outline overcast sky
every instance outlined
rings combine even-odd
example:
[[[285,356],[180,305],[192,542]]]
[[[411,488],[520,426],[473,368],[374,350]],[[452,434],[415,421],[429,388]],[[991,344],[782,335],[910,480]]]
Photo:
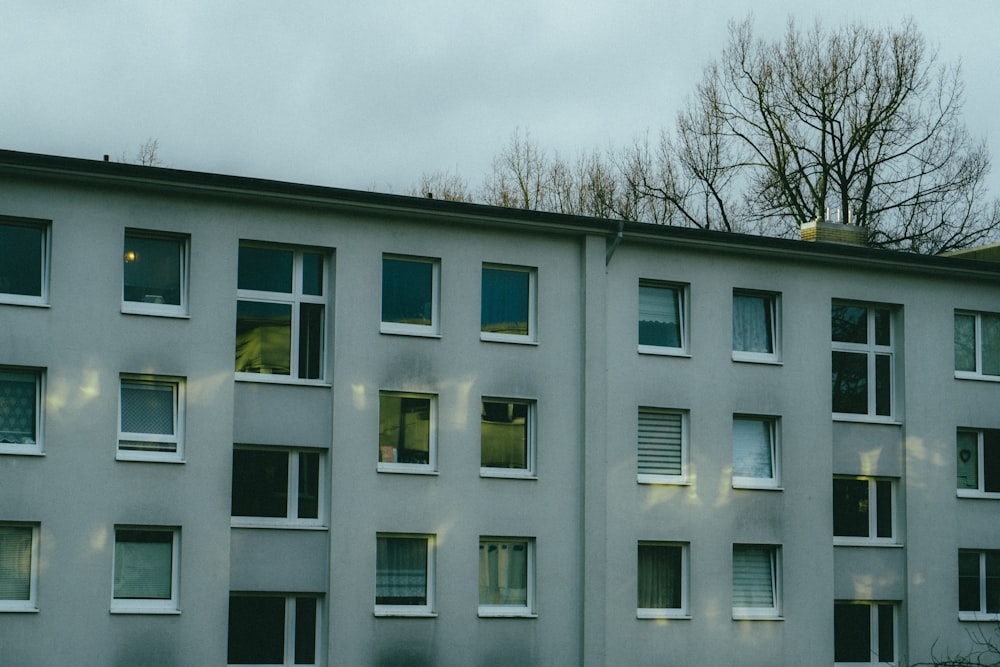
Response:
[[[945,61],[962,60],[966,90],[965,120],[973,134],[988,139],[996,165],[989,184],[1000,192],[1000,80],[1000,3],[990,0],[830,0],[826,2],[710,0],[301,0],[296,2],[203,0],[121,1],[53,0],[0,0],[0,148],[95,159],[133,153],[148,137],[159,139],[161,159],[170,167],[406,194],[425,172],[439,170],[461,174],[476,189],[516,127],[529,132],[538,144],[569,159],[584,150],[626,145],[639,135],[672,126],[676,111],[725,44],[728,21],[753,11],[758,35],[780,37],[790,14],[805,27],[818,18],[831,27],[853,20],[896,26],[909,15]]]

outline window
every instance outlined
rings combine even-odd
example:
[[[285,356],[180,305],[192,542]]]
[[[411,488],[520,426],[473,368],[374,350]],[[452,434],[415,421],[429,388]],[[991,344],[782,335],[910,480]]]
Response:
[[[228,647],[228,665],[319,665],[317,642],[320,632],[320,602],[318,597],[313,595],[286,595],[238,593],[230,595],[229,604]]]
[[[232,495],[232,525],[320,527],[325,519],[322,514],[324,492],[323,456],[319,450],[294,450],[265,448],[235,447],[233,454]]]
[[[892,480],[866,477],[833,477],[833,517],[835,542],[846,543],[884,543],[895,544],[894,517],[894,485]]]
[[[239,247],[235,368],[240,379],[264,379],[287,378],[303,380],[322,380],[324,373],[324,345],[327,257],[320,251],[263,246],[242,242]]]
[[[778,313],[779,296],[775,294],[733,290],[733,360],[772,362],[778,361],[779,340]]]
[[[377,539],[375,615],[433,615],[433,537],[422,535],[378,535]]]
[[[381,332],[398,334],[435,335],[439,334],[439,285],[440,261],[435,259],[384,255],[382,263],[382,299]]]
[[[638,411],[638,482],[660,484],[686,484],[688,478],[687,412],[646,407],[640,407]]]
[[[534,404],[530,402],[503,399],[483,398],[481,404],[481,474],[491,476],[529,477],[534,475],[534,444],[533,425]]]
[[[37,612],[37,596],[38,548],[39,528],[37,524],[8,523],[0,523],[0,612]]]
[[[120,414],[117,459],[122,460],[170,461],[183,461],[184,389],[184,379],[178,378],[122,375],[120,387]]]
[[[115,533],[112,612],[137,613],[169,613],[178,611],[178,560],[179,530],[171,528],[116,526]]]
[[[385,472],[421,472],[428,473],[436,471],[436,404],[435,397],[428,395],[387,392],[379,392],[379,441],[377,470]]]
[[[777,427],[778,421],[775,417],[767,417],[744,415],[734,415],[733,420],[733,443],[732,484],[739,487],[776,488],[780,485]]]
[[[893,416],[893,326],[892,310],[885,306],[874,306],[834,303],[832,307],[832,383],[833,413],[841,415],[859,415],[888,420]]]
[[[1000,620],[1000,551],[996,550],[979,551],[967,550],[959,550],[959,616],[961,620]]]
[[[40,370],[11,367],[0,367],[0,453],[25,454],[41,454],[43,374]]]
[[[481,304],[481,338],[485,340],[515,342],[533,341],[535,337],[535,270],[517,267],[484,264],[482,271]]]
[[[958,496],[986,496],[1000,498],[1000,430],[986,429],[979,430],[959,429],[957,433],[957,480]]]
[[[187,314],[187,269],[188,241],[187,237],[159,234],[136,230],[125,230],[123,277],[123,301],[122,310],[126,312],[148,314],[183,315]]]
[[[532,540],[523,538],[481,538],[479,545],[479,605],[478,612],[480,616],[531,616],[534,608],[533,580],[534,576],[533,549],[534,544]]]
[[[733,549],[732,575],[733,587],[733,617],[739,619],[766,618],[780,618],[780,547],[767,545],[748,545],[734,544]]]
[[[41,305],[46,303],[48,295],[48,225],[44,223],[0,218],[0,302],[20,304]]]
[[[1000,314],[956,311],[954,316],[955,340],[954,345],[956,377],[982,379],[1000,379]]]
[[[683,544],[648,542],[639,542],[638,547],[637,584],[637,614],[639,618],[670,618],[687,617],[687,545]]]
[[[835,605],[834,627],[835,641],[835,664],[855,664],[878,665],[895,664],[896,627],[895,616],[896,604],[887,602],[837,601]]]
[[[659,354],[685,354],[687,350],[685,287],[648,281],[639,281],[639,306],[638,339],[640,352]]]

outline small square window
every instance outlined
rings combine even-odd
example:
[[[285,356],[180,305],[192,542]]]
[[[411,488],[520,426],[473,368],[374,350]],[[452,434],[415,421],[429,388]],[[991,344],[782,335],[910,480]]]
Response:
[[[179,530],[171,528],[116,526],[115,533],[112,612],[131,613],[174,613],[178,611],[178,560]]]
[[[888,422],[893,416],[893,404],[894,330],[892,309],[886,306],[834,303],[832,307],[832,408],[836,417],[859,417]]]
[[[439,334],[439,290],[440,260],[425,258],[384,255],[382,263],[382,292],[381,333],[435,336]]]
[[[32,305],[43,305],[47,303],[48,291],[49,225],[43,222],[0,218],[0,302],[5,303]]]
[[[434,540],[432,536],[422,535],[377,535],[375,611],[376,615],[432,615],[434,611],[433,589],[434,569]]]
[[[686,306],[686,287],[682,286],[641,280],[639,284],[639,298],[638,337],[639,351],[645,353],[682,355],[687,353]]]
[[[534,404],[530,402],[504,399],[483,398],[481,404],[481,474],[485,476],[527,477],[534,476],[534,442],[533,425]]]
[[[767,488],[777,488],[780,484],[780,462],[778,440],[778,419],[771,417],[744,415],[734,415],[733,420],[733,443],[732,483],[734,487]]]
[[[775,294],[733,290],[733,359],[739,361],[774,362],[779,361],[779,296]]]
[[[780,546],[745,544],[733,544],[732,574],[733,588],[733,617],[738,619],[773,618],[780,618],[781,611],[780,570]]]
[[[430,473],[436,471],[436,397],[430,395],[389,392],[379,392],[379,436],[377,469],[382,472],[401,472]]]
[[[534,563],[533,540],[525,538],[481,538],[479,546],[479,616],[529,616],[533,614],[534,602],[533,580],[534,576]]]
[[[0,367],[0,454],[40,454],[42,450],[43,372],[39,370],[19,367]]]
[[[990,429],[959,429],[957,433],[957,481],[958,495],[970,497],[982,496],[1000,498],[1000,430]]]
[[[896,629],[895,615],[896,603],[884,602],[850,601],[836,601],[835,606],[834,626],[835,642],[835,664],[840,665],[856,664],[873,665],[886,665],[895,664]]]
[[[638,442],[637,455],[639,483],[662,484],[688,484],[688,457],[687,412],[646,407],[638,407]]]
[[[895,544],[894,484],[892,480],[866,477],[833,477],[833,511],[834,535],[836,543],[872,543]]]
[[[117,458],[121,460],[133,460],[178,462],[183,460],[185,387],[183,378],[123,375],[121,379],[120,392],[120,413]]]
[[[320,598],[314,595],[286,595],[241,593],[229,595],[228,654],[227,665],[319,665],[317,640],[320,635]]]
[[[37,524],[10,523],[0,523],[0,612],[37,612],[37,596],[38,550],[39,528]]]
[[[322,514],[325,476],[322,471],[324,457],[319,450],[293,450],[252,447],[235,447],[233,454],[232,495],[232,526],[243,526],[318,527],[324,525]]]
[[[536,273],[534,269],[497,265],[484,265],[482,269],[481,308],[481,340],[512,342],[529,342],[535,340],[535,279]]]
[[[158,315],[187,315],[187,262],[189,242],[188,237],[135,230],[125,230],[123,277],[123,312]]]
[[[683,618],[688,616],[687,590],[688,545],[675,543],[641,542],[638,545],[637,585],[637,614],[639,618]]]
[[[988,621],[1000,621],[1000,550],[959,550],[959,620]]]
[[[954,317],[954,335],[955,375],[960,378],[1000,380],[1000,314],[978,312],[956,311]]]

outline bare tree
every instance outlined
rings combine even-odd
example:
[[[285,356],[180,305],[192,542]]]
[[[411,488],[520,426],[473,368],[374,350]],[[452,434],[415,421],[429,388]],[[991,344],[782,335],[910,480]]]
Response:
[[[144,143],[140,145],[132,159],[128,157],[127,152],[123,150],[119,156],[117,162],[129,163],[147,166],[163,166],[163,163],[159,156],[159,146],[158,139],[152,138],[148,138]]]
[[[471,203],[476,201],[465,179],[456,173],[439,171],[424,173],[421,177],[420,183],[416,188],[407,193],[412,196],[418,196]]]

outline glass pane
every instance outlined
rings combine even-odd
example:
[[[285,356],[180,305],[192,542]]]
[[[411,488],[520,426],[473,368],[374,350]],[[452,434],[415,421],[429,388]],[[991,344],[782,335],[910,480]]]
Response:
[[[483,401],[481,419],[481,467],[527,469],[528,427],[528,405],[523,403],[487,401]]]
[[[894,661],[894,645],[895,641],[894,620],[894,607],[890,604],[878,604],[878,661],[885,663]]]
[[[315,664],[316,644],[317,610],[317,599],[308,597],[300,597],[295,599],[295,633],[294,660],[295,664]]]
[[[385,605],[427,605],[427,567],[428,543],[426,538],[410,538],[378,537],[377,542],[376,579],[376,604]]]
[[[893,537],[893,523],[892,518],[893,514],[892,503],[892,482],[888,480],[876,480],[876,535],[880,538],[889,538]]]
[[[171,599],[172,552],[173,533],[169,531],[135,530],[116,530],[114,565],[114,598],[119,599]]]
[[[302,279],[303,284],[302,289],[303,294],[317,296],[323,296],[324,270],[324,255],[319,253],[309,252],[302,252],[302,270],[303,274]]]
[[[832,384],[833,412],[839,413],[868,414],[868,354],[849,352],[841,352],[833,351],[832,356]]]
[[[868,328],[867,307],[833,304],[832,309],[832,340],[837,342],[860,343],[868,343]]]
[[[285,598],[266,596],[256,597],[250,596],[231,596],[229,608],[228,664],[284,664]]]
[[[834,478],[833,482],[834,536],[859,537],[869,537],[869,481],[862,479],[852,479]]]
[[[238,270],[238,289],[245,290],[254,290],[287,293],[292,293],[293,265],[294,253],[290,250],[249,246],[241,245],[239,249]]]
[[[680,609],[682,605],[682,547],[674,545],[662,545],[640,544],[638,548],[638,580],[637,607],[641,609],[645,608],[666,609]]]
[[[682,415],[677,413],[669,413],[640,408],[638,414],[638,473],[679,476],[683,474],[683,464]]]
[[[518,335],[528,335],[530,273],[523,270],[509,270],[494,268],[482,268],[481,315],[481,330],[485,332]]]
[[[31,565],[32,539],[33,529],[28,526],[6,526],[0,525],[0,600],[30,600]]]
[[[682,346],[681,330],[680,301],[679,289],[644,285],[639,285],[639,344],[644,345],[679,348]]]
[[[289,453],[280,451],[234,449],[233,456],[232,501],[232,516],[274,517],[286,517],[288,513],[287,501],[288,485],[288,465]]]
[[[388,462],[429,464],[430,426],[430,399],[386,394],[380,394],[379,462]]]
[[[772,434],[771,420],[759,419],[738,418],[733,420],[733,463],[732,476],[737,477],[748,477],[764,479],[773,479]]]
[[[39,227],[5,224],[0,224],[0,293],[34,296],[41,296],[42,288],[42,262],[44,243],[44,230]]]
[[[836,603],[835,608],[834,628],[835,636],[835,662],[855,662],[870,663],[872,659],[871,634],[871,607],[867,604]]]
[[[433,263],[428,261],[417,261],[389,258],[383,258],[382,289],[382,322],[387,322],[428,326],[432,325],[433,289]]]
[[[1000,492],[1000,431],[994,430],[983,430],[983,477],[984,491],[989,492]]]
[[[527,606],[527,588],[528,546],[526,542],[489,542],[480,542],[479,551],[479,605],[523,606]]]
[[[37,422],[36,409],[37,376],[33,373],[9,372],[0,372],[0,443],[33,444],[37,442],[36,429]]]
[[[985,611],[992,614],[996,613],[1000,613],[1000,552],[992,551],[987,551],[984,556],[986,577],[985,588]]]
[[[980,598],[980,553],[959,551],[959,605],[960,611],[981,611]]]
[[[760,353],[774,353],[773,336],[773,299],[767,296],[747,295],[736,294],[733,298],[733,350]]]
[[[956,314],[954,319],[955,337],[955,370],[976,372],[975,332],[975,317],[971,315]]]
[[[771,608],[775,607],[774,586],[774,550],[768,547],[734,546],[733,555],[733,606],[740,608]]]
[[[134,433],[168,435],[174,435],[175,389],[173,385],[131,383],[123,381],[121,385],[121,432],[126,433]]]
[[[979,485],[978,460],[979,433],[971,431],[958,431],[957,436],[957,489],[977,489]]]
[[[292,308],[290,304],[282,304],[246,301],[237,301],[236,343],[236,372],[286,375],[290,374]]]
[[[884,308],[875,308],[873,311],[874,318],[875,340],[876,345],[886,346],[891,345],[891,310]]]
[[[299,377],[306,379],[319,379],[322,374],[323,335],[324,325],[324,306],[320,304],[301,303],[300,308],[299,353]]]
[[[875,357],[875,373],[876,377],[875,392],[876,414],[882,416],[891,416],[892,399],[891,355],[877,354]]]
[[[982,373],[988,375],[1000,375],[1000,316],[983,314],[981,318],[982,350]]]
[[[314,519],[318,518],[319,503],[320,455],[316,453],[298,452],[299,471],[298,494],[298,519]]]
[[[183,243],[180,239],[154,238],[126,235],[124,258],[124,301],[160,304],[181,305],[181,262]]]

